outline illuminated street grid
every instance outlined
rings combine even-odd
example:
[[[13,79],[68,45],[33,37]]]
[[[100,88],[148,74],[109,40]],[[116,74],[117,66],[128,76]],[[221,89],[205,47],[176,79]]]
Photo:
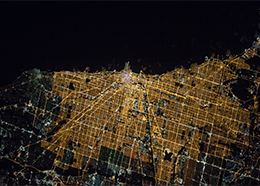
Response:
[[[259,57],[259,39],[240,56],[230,56],[226,59],[213,58],[207,59],[200,65],[192,64],[190,69],[179,68],[161,75],[150,75],[132,72],[128,62],[122,71],[106,71],[89,73],[87,68],[85,72],[72,72],[64,71],[51,73],[41,72],[37,70],[26,72],[12,84],[1,90],[1,104],[11,104],[1,106],[1,138],[6,144],[1,146],[0,150],[1,154],[0,158],[9,160],[23,168],[14,173],[13,183],[20,184],[19,179],[27,180],[29,184],[33,181],[32,175],[38,173],[34,179],[35,183],[40,184],[65,185],[69,184],[98,185],[175,185],[228,185],[250,183],[260,183],[259,154],[260,121],[258,104],[260,75],[258,71],[252,70],[246,61],[254,57]],[[252,85],[246,89],[252,96],[247,100],[240,100],[232,87],[242,80],[246,80]],[[64,176],[58,170],[62,170],[64,174],[70,170],[74,173],[78,171],[78,176]],[[12,98],[7,95],[12,95],[18,104],[12,104]],[[51,169],[46,170],[47,164],[51,165]],[[15,131],[21,136],[14,136]],[[24,116],[28,120],[21,120]],[[43,175],[42,180],[37,177]],[[13,139],[17,139],[16,145]]]
[[[71,72],[65,71],[55,72],[52,90],[51,94],[61,97],[60,110],[57,120],[52,122],[48,128],[48,134],[60,125],[63,126],[51,136],[51,140],[41,140],[42,147],[53,152],[57,155],[53,166],[67,170],[70,166],[83,171],[82,176],[87,171],[92,159],[98,161],[103,161],[111,167],[118,167],[122,174],[130,170],[155,178],[155,182],[162,185],[171,184],[181,184],[190,185],[195,183],[212,185],[220,183],[220,174],[224,161],[234,162],[242,168],[241,162],[237,162],[232,158],[231,145],[233,144],[242,149],[250,147],[249,140],[250,134],[244,130],[245,125],[250,126],[249,118],[250,110],[242,108],[238,98],[232,92],[230,85],[238,76],[233,69],[250,69],[244,59],[253,53],[248,53],[248,56],[232,58],[222,61],[218,59],[208,59],[200,66],[192,65],[189,70],[179,69],[160,75],[146,75],[141,72],[139,74],[124,70],[120,72],[115,71],[90,73],[84,72]],[[64,160],[69,151],[74,154],[74,161],[69,164]],[[234,180],[245,173],[225,168],[225,170],[235,175]],[[105,158],[101,156],[101,149],[114,149]],[[152,163],[154,171],[144,171],[146,163]],[[114,161],[116,151],[129,158],[119,158]],[[116,183],[115,176],[110,179],[104,178],[109,184]],[[153,183],[147,180],[142,180],[142,185],[148,185]],[[126,81],[123,76],[129,76],[130,80]],[[237,134],[241,134],[241,138],[237,138]],[[230,84],[223,84],[229,80]],[[256,84],[260,83],[258,78]]]

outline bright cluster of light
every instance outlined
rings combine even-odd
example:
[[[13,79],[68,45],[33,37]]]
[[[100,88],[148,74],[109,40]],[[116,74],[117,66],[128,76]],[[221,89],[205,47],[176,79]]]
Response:
[[[127,62],[126,64],[125,62],[125,67],[122,74],[122,82],[127,85],[130,85],[131,83],[132,77],[131,76],[132,72],[129,65],[129,62]]]

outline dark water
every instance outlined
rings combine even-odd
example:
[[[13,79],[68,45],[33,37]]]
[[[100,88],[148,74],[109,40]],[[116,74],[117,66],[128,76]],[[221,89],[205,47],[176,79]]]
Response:
[[[88,65],[92,71],[101,70],[102,66],[109,70],[122,70],[125,62],[129,61],[134,73],[142,70],[146,73],[164,73],[182,65],[187,68],[192,63],[202,63],[205,56],[217,54],[225,56],[228,49],[235,54],[242,52],[246,48],[250,47],[259,31],[259,15],[258,4],[251,2],[199,2],[133,2],[95,2],[79,2],[75,3],[65,2],[61,4],[55,3],[10,3],[6,2],[1,4],[0,19],[1,24],[0,47],[0,86],[11,82],[24,71],[36,68],[53,71],[78,69],[83,71]]]

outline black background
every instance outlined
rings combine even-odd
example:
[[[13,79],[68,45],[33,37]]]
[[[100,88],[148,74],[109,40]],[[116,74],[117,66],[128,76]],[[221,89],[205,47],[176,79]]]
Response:
[[[86,67],[90,67],[90,72],[101,70],[102,66],[109,70],[122,70],[125,62],[129,61],[133,71],[138,73],[141,69],[146,73],[164,73],[182,65],[187,68],[193,63],[202,64],[206,56],[210,57],[214,54],[223,57],[229,49],[232,54],[238,54],[251,45],[258,35],[259,31],[259,12],[260,2],[234,2],[229,2],[0,2],[0,62],[1,66],[0,77],[0,86],[5,85],[13,81],[24,71],[37,68],[50,71],[71,70],[85,70]]]

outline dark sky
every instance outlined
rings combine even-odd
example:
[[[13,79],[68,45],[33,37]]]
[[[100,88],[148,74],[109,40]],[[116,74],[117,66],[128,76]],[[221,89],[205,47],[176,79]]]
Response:
[[[202,63],[206,55],[210,57],[213,53],[224,56],[229,48],[232,54],[239,54],[246,48],[250,47],[259,32],[259,13],[260,3],[254,2],[229,2],[0,2],[0,57],[1,69],[0,73],[1,86],[11,82],[24,71],[36,68],[53,71],[77,69],[83,71],[88,65],[92,71],[101,70],[102,66],[110,70],[122,70],[125,62],[129,61],[134,72],[138,72],[146,67],[145,73],[164,73],[182,65],[187,68],[192,63]]]

